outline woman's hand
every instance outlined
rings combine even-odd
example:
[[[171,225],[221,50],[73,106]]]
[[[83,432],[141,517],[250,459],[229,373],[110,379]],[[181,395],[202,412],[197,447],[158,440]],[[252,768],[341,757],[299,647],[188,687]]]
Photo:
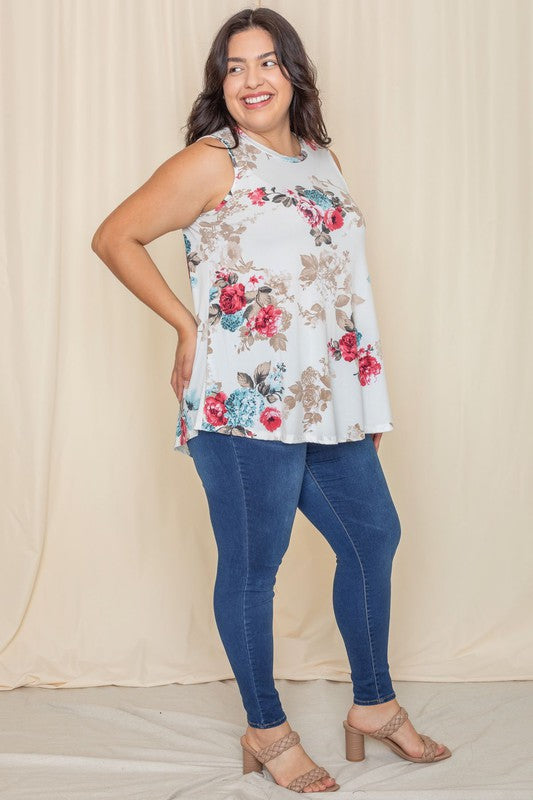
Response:
[[[382,432],[378,432],[380,433],[376,433],[372,434],[374,446],[375,446],[376,452],[378,451],[381,438],[383,434]]]
[[[180,404],[183,398],[183,394],[189,384],[195,355],[198,325],[191,314],[191,324],[186,328],[180,330],[178,334],[178,344],[176,349],[175,360],[170,382]]]

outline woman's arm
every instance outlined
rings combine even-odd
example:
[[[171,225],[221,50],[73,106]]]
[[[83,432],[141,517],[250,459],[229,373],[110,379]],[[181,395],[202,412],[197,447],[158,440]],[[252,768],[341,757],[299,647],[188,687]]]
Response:
[[[233,168],[225,147],[212,147],[206,142],[220,142],[211,137],[193,143],[160,165],[150,178],[104,219],[93,236],[91,247],[114,274],[128,289],[178,331],[190,331],[192,325],[197,326],[194,317],[172,291],[157,268],[144,246],[165,233],[186,227],[208,206],[224,197],[234,178]]]

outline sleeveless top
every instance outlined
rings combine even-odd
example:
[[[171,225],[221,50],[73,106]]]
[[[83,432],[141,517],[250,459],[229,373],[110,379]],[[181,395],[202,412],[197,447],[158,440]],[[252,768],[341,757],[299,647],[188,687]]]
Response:
[[[333,443],[363,439],[366,433],[389,431],[393,428],[382,351],[365,254],[365,220],[329,150],[300,137],[301,154],[289,157],[261,144],[238,128],[240,143],[238,148],[228,126],[209,134],[227,146],[234,170],[234,181],[225,198],[182,230],[193,300],[198,324],[196,348],[189,385],[184,388],[175,434],[174,450],[191,455],[186,442],[201,430],[290,443],[304,442]]]

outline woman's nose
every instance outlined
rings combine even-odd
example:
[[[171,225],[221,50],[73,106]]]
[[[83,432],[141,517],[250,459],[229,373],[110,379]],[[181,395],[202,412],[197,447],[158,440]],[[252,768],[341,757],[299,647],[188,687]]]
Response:
[[[262,84],[262,79],[259,73],[253,69],[248,71],[246,79],[246,87],[249,88],[254,89],[258,86]]]

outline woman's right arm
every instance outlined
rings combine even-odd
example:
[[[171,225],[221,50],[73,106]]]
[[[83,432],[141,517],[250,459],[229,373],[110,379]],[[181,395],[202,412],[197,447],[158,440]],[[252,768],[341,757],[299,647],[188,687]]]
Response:
[[[190,377],[195,349],[197,324],[195,318],[169,287],[144,246],[165,233],[186,227],[215,201],[224,196],[233,178],[233,169],[225,147],[217,148],[209,146],[204,139],[194,143],[174,155],[158,167],[151,177],[105,218],[96,231],[91,242],[92,249],[123,284],[144,303],[176,329],[179,340],[171,383],[180,403],[184,386]]]

